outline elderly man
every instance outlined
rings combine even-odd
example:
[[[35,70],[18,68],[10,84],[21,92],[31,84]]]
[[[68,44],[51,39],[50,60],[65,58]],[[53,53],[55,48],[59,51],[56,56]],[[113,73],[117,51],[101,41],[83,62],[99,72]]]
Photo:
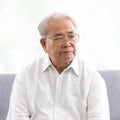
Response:
[[[74,20],[70,16],[60,13],[55,13],[42,20],[38,27],[41,37],[40,42],[44,50],[47,54],[45,56],[41,57],[35,61],[31,64],[26,66],[26,67],[21,73],[17,75],[16,79],[15,79],[11,95],[8,115],[6,120],[109,120],[109,109],[107,93],[106,86],[104,81],[100,75],[96,71],[89,69],[79,57],[77,57],[77,44],[79,40],[79,36],[76,32],[76,25]]]

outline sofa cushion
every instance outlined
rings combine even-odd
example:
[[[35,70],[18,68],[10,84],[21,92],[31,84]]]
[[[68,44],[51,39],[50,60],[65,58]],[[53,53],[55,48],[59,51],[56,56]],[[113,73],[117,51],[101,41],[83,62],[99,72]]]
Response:
[[[110,108],[110,117],[111,119],[109,120],[120,120],[120,71],[100,71],[101,76],[103,77],[106,82],[108,92],[108,96]]]
[[[15,76],[14,74],[10,75],[12,74],[3,74],[5,75],[0,75],[0,120],[5,120],[7,115],[8,110],[9,102],[10,95],[12,86]]]

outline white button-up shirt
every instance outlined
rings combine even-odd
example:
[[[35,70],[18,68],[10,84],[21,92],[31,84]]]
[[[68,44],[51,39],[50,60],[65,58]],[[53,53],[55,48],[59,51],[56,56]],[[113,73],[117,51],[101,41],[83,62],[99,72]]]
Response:
[[[88,69],[81,60],[76,57],[75,58],[68,68],[64,70],[61,74],[58,73],[50,61],[48,57],[49,56],[45,56],[40,58],[25,68],[21,74],[17,75],[16,79],[15,79],[14,83],[10,100],[9,112],[8,113],[7,120],[109,120],[109,109],[107,93],[106,86],[104,81],[100,75],[95,71]]]

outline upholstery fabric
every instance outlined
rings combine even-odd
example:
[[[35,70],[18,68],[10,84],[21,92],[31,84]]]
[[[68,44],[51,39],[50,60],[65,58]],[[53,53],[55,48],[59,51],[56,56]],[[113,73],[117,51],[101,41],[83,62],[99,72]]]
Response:
[[[6,119],[7,111],[8,113],[9,99],[10,95],[12,86],[15,76],[16,75],[11,74],[13,75],[7,74],[3,74],[5,75],[0,75],[0,120],[5,120]]]
[[[111,119],[109,120],[120,120],[120,71],[100,71],[100,73],[106,82],[108,92],[108,96],[110,109],[110,117]]]

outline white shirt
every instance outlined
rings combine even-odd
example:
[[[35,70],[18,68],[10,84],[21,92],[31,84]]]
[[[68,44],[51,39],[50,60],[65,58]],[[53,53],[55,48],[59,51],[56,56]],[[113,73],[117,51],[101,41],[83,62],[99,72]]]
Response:
[[[7,120],[109,120],[109,109],[107,93],[106,86],[104,81],[100,75],[95,71],[88,69],[81,60],[76,57],[67,69],[65,69],[60,75],[55,69],[47,56],[45,56],[40,58],[25,68],[21,74],[17,75],[16,79],[15,79],[11,95],[9,110],[7,118]]]

